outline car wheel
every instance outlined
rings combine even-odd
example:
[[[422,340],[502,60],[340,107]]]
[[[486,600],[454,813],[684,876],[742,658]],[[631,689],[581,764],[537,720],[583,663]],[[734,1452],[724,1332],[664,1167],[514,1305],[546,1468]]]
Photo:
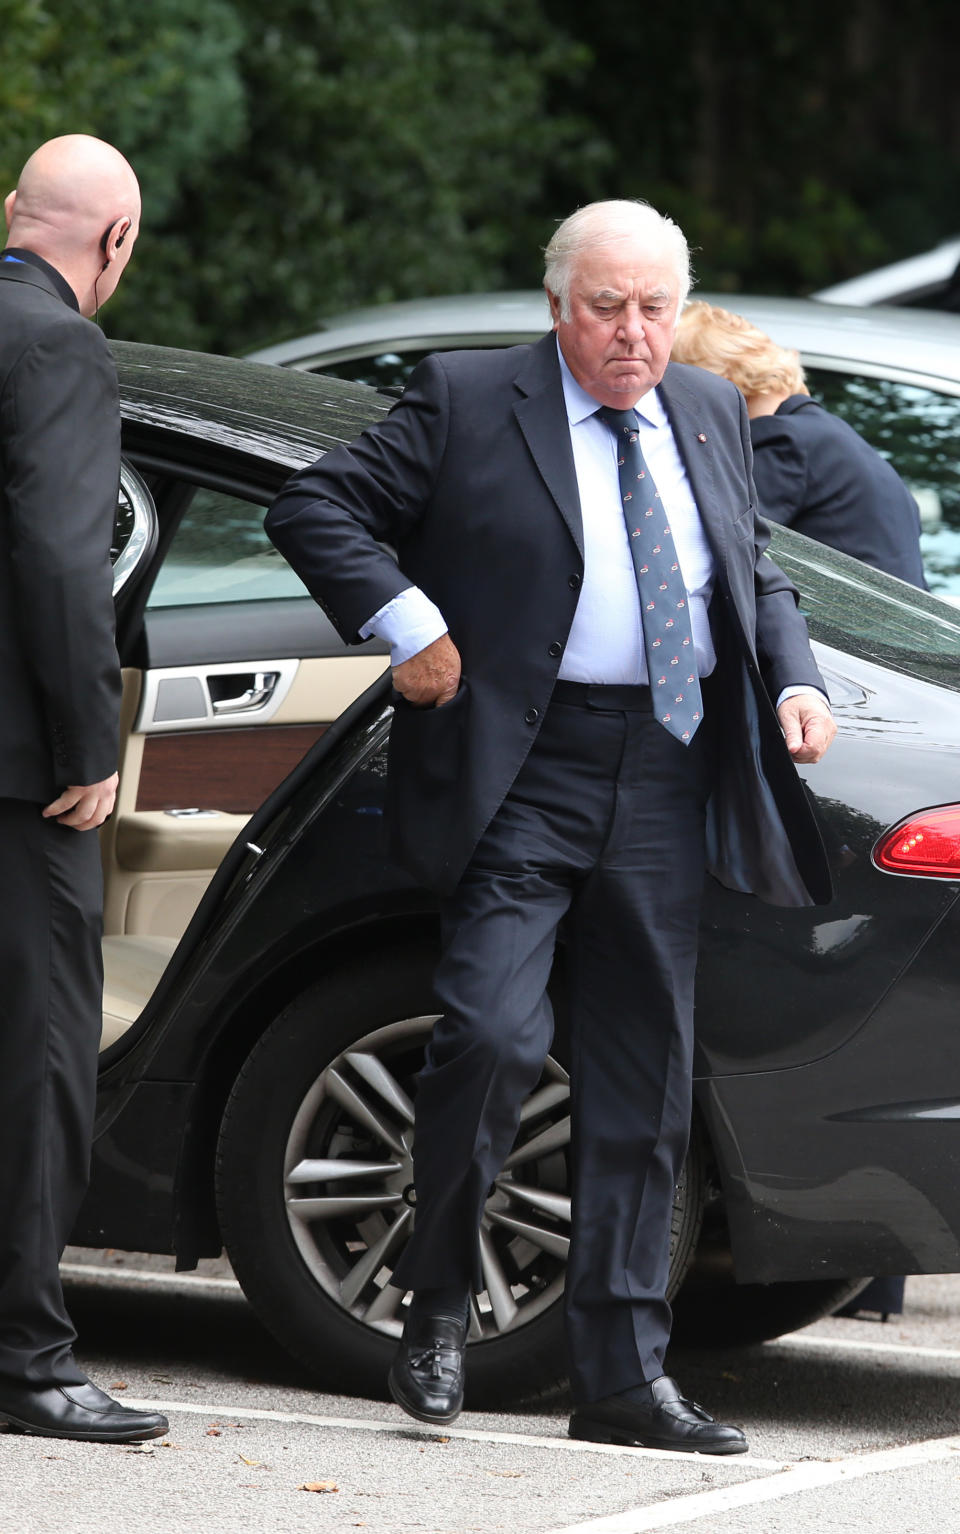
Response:
[[[217,1155],[217,1198],[225,1245],[241,1285],[264,1324],[328,1389],[380,1397],[405,1316],[405,1296],[388,1281],[415,1219],[411,1154],[414,1082],[435,1017],[428,955],[390,954],[323,980],[299,995],[273,1022],[249,1056],[233,1088],[223,1117]],[[485,1289],[474,1301],[468,1364],[468,1404],[481,1407],[542,1392],[563,1380],[564,1343],[561,1300],[569,1235],[569,1087],[565,1066],[552,1054],[523,1110],[517,1141],[487,1199],[480,1239]],[[694,1252],[705,1200],[705,1154],[695,1138],[677,1194],[673,1222],[671,1289],[677,1288]]]
[[[861,1291],[870,1279],[852,1278],[737,1285],[729,1281],[689,1283],[682,1288],[673,1304],[672,1344],[680,1347],[713,1348],[761,1343],[806,1326],[831,1314]]]

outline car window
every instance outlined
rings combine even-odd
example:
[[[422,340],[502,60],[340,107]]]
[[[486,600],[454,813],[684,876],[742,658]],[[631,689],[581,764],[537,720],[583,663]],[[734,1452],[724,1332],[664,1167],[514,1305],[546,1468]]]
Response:
[[[838,650],[849,651],[901,672],[960,692],[960,614],[956,607],[823,544],[810,539],[790,528],[773,527],[770,555],[801,591],[800,605],[812,637]]]
[[[814,397],[850,424],[896,468],[916,498],[921,512],[921,549],[927,581],[934,592],[960,597],[960,397],[911,383],[818,369],[807,369],[807,381]]]
[[[219,491],[198,487],[193,493],[175,533],[148,600],[148,608],[307,597],[306,588],[267,537],[263,529],[264,506]]]
[[[434,347],[401,353],[390,351],[367,357],[344,359],[330,362],[322,359],[309,369],[355,382],[362,382],[380,390],[389,389],[402,389],[414,368],[424,357],[441,348]]]

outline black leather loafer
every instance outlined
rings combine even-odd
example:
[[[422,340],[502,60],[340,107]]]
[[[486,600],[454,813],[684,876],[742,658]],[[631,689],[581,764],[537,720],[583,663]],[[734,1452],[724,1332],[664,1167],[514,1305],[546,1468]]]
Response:
[[[456,1319],[445,1317],[418,1316],[411,1314],[407,1319],[400,1347],[389,1372],[388,1383],[392,1399],[418,1421],[439,1425],[451,1424],[458,1416],[462,1408],[464,1389],[464,1359],[466,1344],[466,1326]]]
[[[16,1431],[45,1436],[85,1441],[132,1442],[165,1435],[169,1429],[167,1419],[159,1413],[132,1410],[121,1405],[89,1381],[84,1383],[55,1385],[40,1388],[0,1384],[0,1423],[5,1422]]]
[[[570,1418],[569,1437],[595,1442],[669,1450],[717,1454],[745,1453],[748,1446],[745,1436],[738,1428],[718,1423],[702,1408],[682,1395],[676,1381],[664,1375],[644,1386],[576,1408]]]

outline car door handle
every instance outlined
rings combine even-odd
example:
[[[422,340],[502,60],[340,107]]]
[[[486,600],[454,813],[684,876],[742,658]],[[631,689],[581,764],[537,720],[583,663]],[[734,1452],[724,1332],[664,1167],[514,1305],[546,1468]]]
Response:
[[[242,713],[260,708],[270,699],[279,679],[279,671],[259,671],[233,676],[207,677],[214,715]],[[212,683],[234,685],[245,680],[247,676],[251,676],[251,685],[237,694],[224,697],[215,696]]]

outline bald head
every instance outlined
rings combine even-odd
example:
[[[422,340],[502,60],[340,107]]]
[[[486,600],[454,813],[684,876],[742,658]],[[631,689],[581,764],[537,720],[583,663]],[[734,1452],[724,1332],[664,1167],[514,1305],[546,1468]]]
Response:
[[[52,139],[36,149],[24,166],[16,191],[9,194],[5,206],[10,245],[31,250],[50,262],[74,288],[83,312],[90,312],[114,292],[139,230],[141,203],[138,180],[124,156],[112,146],[92,136],[73,134]]]

